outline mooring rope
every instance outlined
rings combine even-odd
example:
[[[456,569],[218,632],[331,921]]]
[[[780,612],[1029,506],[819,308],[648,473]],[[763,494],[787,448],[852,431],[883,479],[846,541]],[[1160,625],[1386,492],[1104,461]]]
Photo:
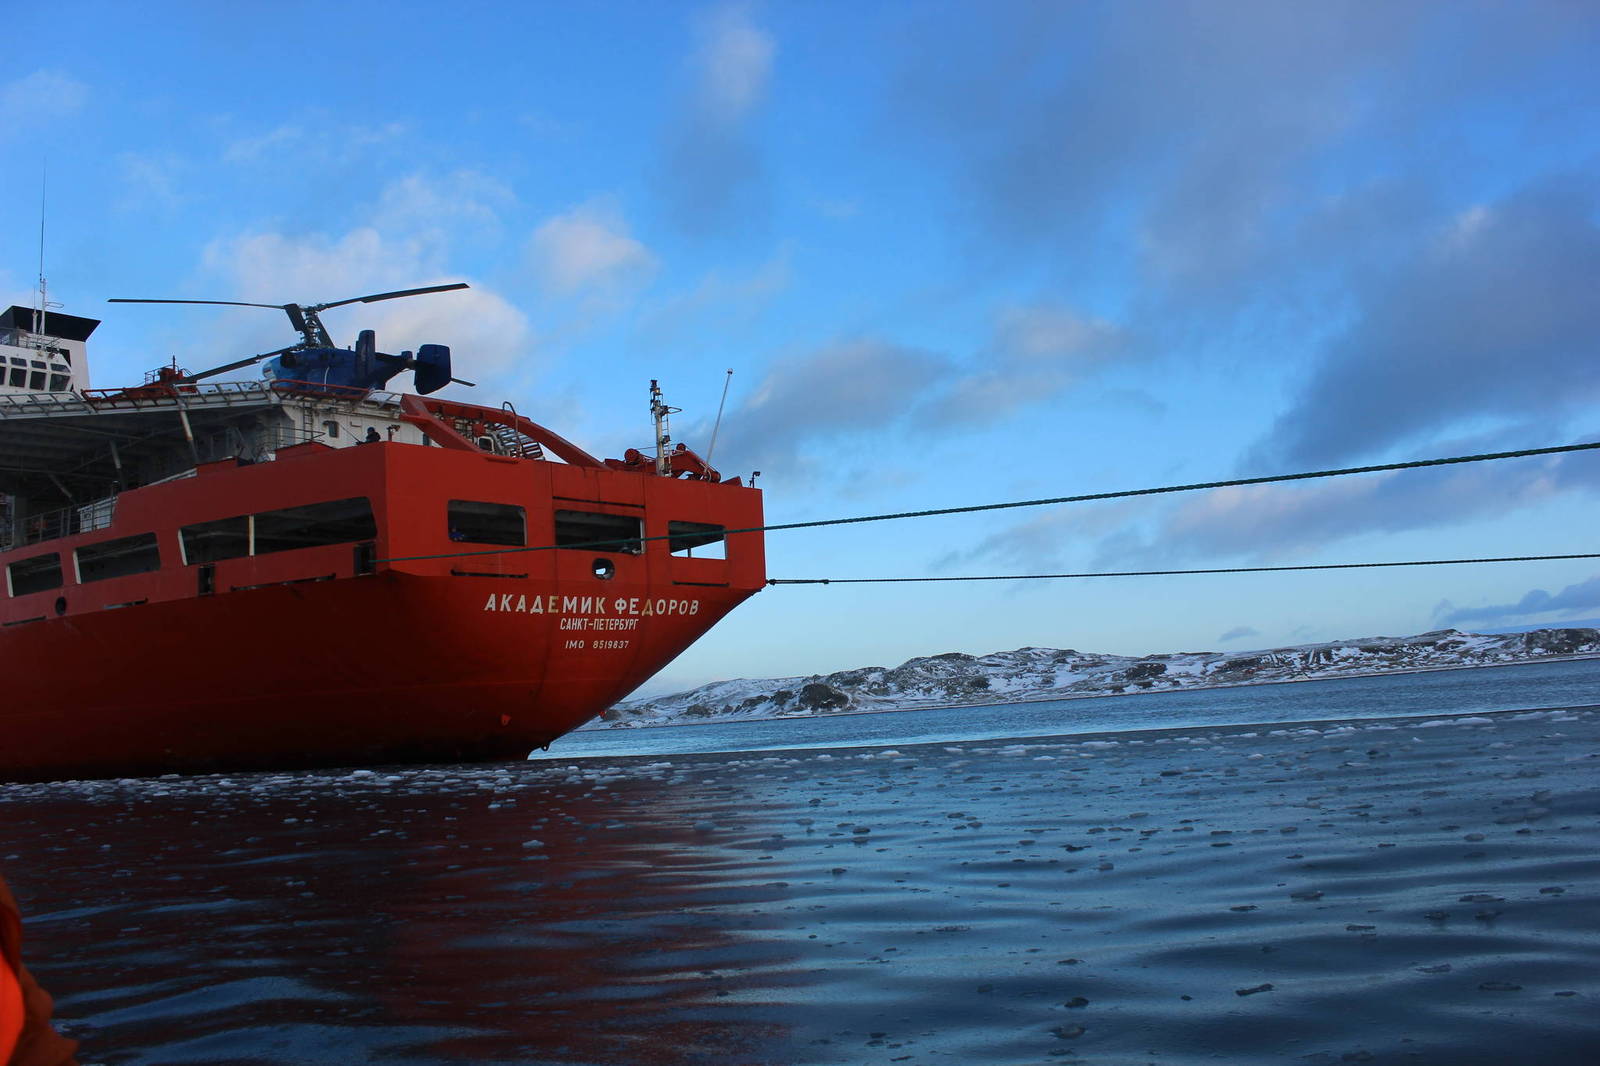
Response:
[[[1423,566],[1589,559],[1600,559],[1600,553],[1540,555],[1370,562],[1157,570],[1080,572],[1076,573],[850,578],[774,578],[767,581],[768,585],[888,583],[995,581],[1224,574],[1335,570]]]
[[[1280,483],[1579,452],[1600,449],[1600,441],[1568,445],[1263,476],[1054,497],[775,524],[724,530],[724,535],[804,529],[1076,503],[1111,500],[1205,490]],[[491,549],[384,558],[374,561],[386,563],[495,555],[554,550],[558,548],[605,549],[680,538],[670,534],[559,545],[510,546]]]

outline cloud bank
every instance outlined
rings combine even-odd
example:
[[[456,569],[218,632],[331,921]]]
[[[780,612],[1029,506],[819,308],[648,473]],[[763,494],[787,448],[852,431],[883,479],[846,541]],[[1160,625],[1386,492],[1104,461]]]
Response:
[[[1447,601],[1440,604],[1435,613],[1440,624],[1452,627],[1461,625],[1490,624],[1504,624],[1548,614],[1582,612],[1590,611],[1600,606],[1600,576],[1596,576],[1579,583],[1569,585],[1553,595],[1542,589],[1532,589],[1515,603],[1466,608],[1457,608]]]
[[[1355,296],[1361,309],[1351,324],[1327,345],[1304,384],[1257,448],[1252,465],[1318,466],[1367,456],[1473,419],[1548,419],[1583,410],[1600,397],[1600,363],[1593,358],[1600,322],[1600,230],[1594,219],[1594,199],[1586,183],[1551,183],[1461,213],[1434,234],[1402,268],[1375,279]]]

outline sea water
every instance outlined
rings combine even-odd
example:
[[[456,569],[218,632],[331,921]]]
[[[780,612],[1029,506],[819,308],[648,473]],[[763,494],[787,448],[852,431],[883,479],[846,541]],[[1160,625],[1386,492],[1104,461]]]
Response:
[[[87,1063],[281,1066],[495,1062],[559,1066],[758,1064],[1309,1063],[1589,1066],[1600,1052],[1600,714],[1600,663],[1577,662],[1095,700],[601,733],[576,737],[536,760],[486,766],[408,767],[0,786],[0,864],[25,908],[25,952]]]
[[[735,720],[704,724],[586,730],[566,736],[535,759],[895,745],[1244,724],[1282,723],[1470,713],[1525,708],[1600,705],[1600,658],[1502,666],[1394,674],[1183,691],[1150,691],[1114,696],[798,718]]]

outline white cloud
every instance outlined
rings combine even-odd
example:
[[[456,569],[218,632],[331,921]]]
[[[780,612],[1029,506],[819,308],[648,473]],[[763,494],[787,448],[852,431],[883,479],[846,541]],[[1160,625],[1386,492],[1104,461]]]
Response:
[[[176,156],[128,152],[117,155],[117,163],[121,172],[122,192],[117,205],[125,210],[169,210],[179,205],[182,200],[179,190],[179,177],[183,165]]]
[[[225,162],[237,164],[253,163],[282,151],[303,150],[306,136],[304,128],[293,124],[284,124],[257,136],[236,139],[225,147],[222,158]]]
[[[0,85],[0,136],[15,135],[18,130],[59,120],[81,109],[88,99],[89,91],[86,85],[58,71],[43,69]]]
[[[309,162],[325,165],[343,164],[359,158],[377,147],[393,143],[409,131],[404,123],[391,122],[374,125],[349,124],[320,109],[314,109],[296,122],[286,122],[260,133],[235,138],[222,149],[222,162],[241,166],[284,165],[303,166]]]
[[[526,315],[506,298],[460,271],[452,263],[451,249],[476,231],[500,229],[499,209],[515,203],[515,196],[503,183],[480,173],[463,170],[440,176],[412,175],[393,181],[380,192],[364,223],[342,232],[291,233],[263,228],[217,238],[204,251],[203,268],[209,276],[201,297],[269,303],[324,303],[375,293],[461,281],[469,282],[471,289],[331,309],[324,322],[336,343],[351,345],[360,329],[376,329],[381,350],[396,352],[430,342],[450,345],[459,377],[482,382],[513,373],[534,343]],[[209,329],[205,336],[235,335],[240,349],[269,350],[295,339],[286,320],[268,310],[239,310],[227,322],[229,330]],[[217,365],[244,353],[194,345],[184,358],[196,366]]]
[[[618,208],[606,201],[591,201],[544,221],[528,241],[528,255],[544,288],[561,296],[582,293],[604,296],[617,296],[621,291],[647,282],[657,268],[657,259],[646,246],[632,236]]]
[[[690,290],[670,297],[649,312],[640,329],[655,344],[671,343],[681,334],[696,324],[713,328],[725,337],[733,325],[751,321],[780,293],[789,287],[792,279],[789,249],[786,245],[747,274],[731,274],[715,270],[708,273]]]
[[[934,569],[949,570],[986,559],[1016,573],[1035,573],[1066,568],[1089,569],[1075,562],[1080,554],[1079,547],[1095,537],[1105,537],[1130,523],[1145,508],[1141,502],[1121,501],[1091,505],[1069,505],[1050,507],[1030,513],[1003,529],[980,540],[970,548],[947,553],[933,562]]]
[[[925,393],[949,374],[948,362],[940,355],[869,338],[837,342],[803,354],[776,361],[756,388],[727,411],[717,453],[735,465],[758,467],[770,473],[803,473],[808,469],[807,453],[818,444],[857,434],[885,431],[905,417]],[[691,432],[698,437],[706,427],[698,426]]]
[[[770,78],[775,47],[772,37],[754,24],[744,5],[728,5],[717,10],[703,23],[701,47],[696,59],[699,78],[699,103],[706,117],[723,125],[740,121],[760,103]]]
[[[390,183],[382,192],[371,222],[380,232],[425,235],[437,243],[460,238],[468,231],[498,236],[501,211],[516,205],[516,194],[503,182],[477,171],[459,170],[437,177],[414,173]]]
[[[747,232],[766,215],[770,193],[761,151],[749,133],[768,91],[776,48],[772,36],[755,24],[746,6],[729,4],[716,9],[700,21],[699,46],[690,63],[694,84],[666,139],[662,188],[677,224],[699,236]]]
[[[958,379],[937,405],[936,418],[963,423],[989,422],[1026,405],[1042,402],[1062,391],[1086,372],[1120,353],[1126,347],[1126,336],[1120,328],[1104,320],[1084,316],[1072,308],[1056,304],[1042,303],[1004,308],[997,314],[989,349],[983,356],[983,368]]]

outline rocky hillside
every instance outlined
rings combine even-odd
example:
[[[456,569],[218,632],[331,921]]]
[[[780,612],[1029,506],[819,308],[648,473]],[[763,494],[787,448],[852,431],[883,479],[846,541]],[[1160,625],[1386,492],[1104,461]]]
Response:
[[[953,652],[910,660],[894,668],[868,667],[806,677],[716,682],[685,693],[618,704],[595,726],[626,727],[694,722],[713,719],[800,716],[920,707],[971,705],[1369,674],[1419,669],[1504,664],[1552,657],[1600,655],[1600,629],[1574,628],[1501,635],[1480,635],[1444,630],[1403,638],[1378,637],[1242,653],[1192,652],[1132,657],[1032,647],[980,656]]]

